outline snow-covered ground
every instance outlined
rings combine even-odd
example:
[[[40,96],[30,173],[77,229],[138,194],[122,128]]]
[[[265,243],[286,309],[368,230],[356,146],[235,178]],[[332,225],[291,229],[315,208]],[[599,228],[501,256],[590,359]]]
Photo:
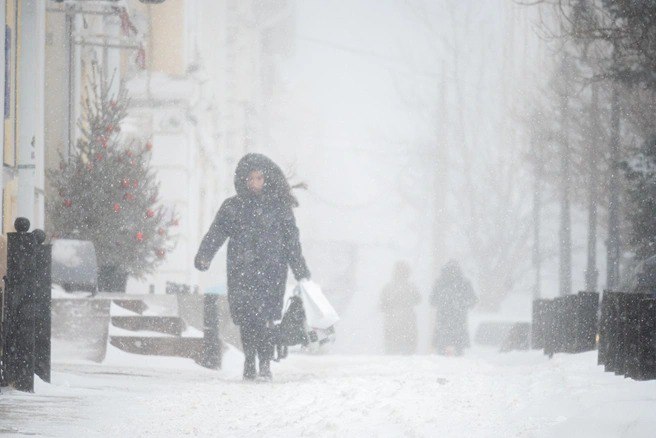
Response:
[[[596,353],[557,356],[550,361],[538,352],[521,352],[502,354],[478,350],[463,358],[367,356],[316,356],[296,355],[274,366],[274,383],[242,383],[240,377],[240,354],[232,349],[226,356],[223,371],[206,370],[187,360],[134,356],[112,349],[105,364],[59,363],[55,365],[52,385],[37,381],[36,394],[5,392],[0,395],[0,435],[15,436],[93,437],[262,436],[383,436],[490,437],[656,437],[656,382],[636,382],[606,373],[596,365]]]

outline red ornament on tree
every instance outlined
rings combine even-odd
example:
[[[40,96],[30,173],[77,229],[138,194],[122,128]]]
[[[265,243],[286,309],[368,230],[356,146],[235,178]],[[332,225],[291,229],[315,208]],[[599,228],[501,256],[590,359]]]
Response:
[[[133,194],[129,193],[125,193],[123,199],[127,201],[134,201],[135,198]]]
[[[72,200],[70,199],[66,199],[63,201],[63,205],[67,208],[70,208],[72,205]]]
[[[163,259],[165,257],[166,253],[165,249],[159,248],[156,250],[156,254],[158,258]]]
[[[90,162],[86,164],[86,167],[87,171],[91,171],[93,168],[93,164]]]
[[[148,141],[145,146],[146,151],[152,151],[153,147],[153,145],[151,141]]]
[[[133,155],[132,151],[128,150],[127,152],[126,150],[126,154],[128,157],[132,157]]]
[[[101,137],[101,143],[100,141],[102,148],[106,149],[108,144],[108,142],[106,138],[104,136],[102,139]]]
[[[130,184],[130,180],[126,178],[124,178],[121,182],[121,186],[124,188],[129,188]]]
[[[150,218],[154,217],[155,213],[153,210],[149,209],[146,212],[146,217]]]
[[[166,235],[166,231],[165,229],[160,227],[158,230],[158,234],[161,236],[165,236]]]
[[[121,208],[120,204],[116,203],[115,203],[113,207],[115,213],[116,211],[116,213],[120,212]]]
[[[134,180],[132,184],[133,188],[136,188],[134,189],[138,188],[139,184],[138,180]]]
[[[101,161],[103,159],[103,155],[99,153],[97,154],[96,155],[96,161]]]
[[[171,220],[170,225],[174,226],[178,226],[179,224],[179,219],[177,218],[173,218],[175,219]]]
[[[115,129],[114,125],[110,124],[105,128],[105,132],[108,133],[112,133]]]
[[[137,241],[142,242],[144,240],[144,236],[142,232],[137,232],[135,237]]]

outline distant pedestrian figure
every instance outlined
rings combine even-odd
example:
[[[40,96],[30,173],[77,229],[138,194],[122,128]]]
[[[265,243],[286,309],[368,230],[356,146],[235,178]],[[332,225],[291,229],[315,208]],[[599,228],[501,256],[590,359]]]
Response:
[[[411,270],[406,262],[396,262],[392,279],[383,289],[380,299],[380,307],[384,316],[384,328],[385,350],[387,354],[415,354],[417,347],[417,325],[414,307],[420,303],[421,297],[416,287],[410,280]]]
[[[470,343],[467,322],[468,311],[476,304],[477,300],[470,282],[464,275],[457,261],[451,260],[442,268],[441,273],[435,284],[431,298],[431,303],[436,309],[436,322],[434,338],[434,345],[438,354],[447,355],[462,355],[464,349],[469,347]]]
[[[256,379],[256,358],[259,359],[259,375],[266,380],[271,379],[270,362],[273,358],[274,348],[271,332],[273,321],[281,319],[287,274],[290,266],[296,280],[308,279],[310,274],[302,254],[298,230],[292,208],[298,205],[290,186],[280,168],[264,155],[251,153],[244,156],[238,163],[234,179],[237,194],[224,201],[202,242],[195,259],[196,269],[206,271],[218,250],[228,238],[227,266],[228,299],[232,320],[239,326],[245,359],[243,376],[246,381]]]

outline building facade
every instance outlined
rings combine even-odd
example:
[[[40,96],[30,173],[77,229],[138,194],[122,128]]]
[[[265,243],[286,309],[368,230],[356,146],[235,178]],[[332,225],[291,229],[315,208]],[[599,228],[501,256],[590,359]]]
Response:
[[[288,55],[293,46],[294,7],[292,1],[220,0],[168,0],[154,5],[142,0],[0,0],[0,15],[5,23],[5,38],[0,38],[5,56],[0,58],[0,72],[4,71],[4,91],[0,97],[5,119],[1,128],[3,171],[0,187],[2,191],[2,214],[0,244],[0,271],[5,269],[6,232],[13,231],[13,222],[18,215],[28,217],[35,227],[49,228],[44,204],[51,194],[45,175],[48,169],[56,169],[62,157],[70,156],[79,135],[78,122],[90,68],[98,64],[116,87],[120,81],[125,82],[131,100],[130,111],[120,131],[126,136],[152,141],[152,163],[160,182],[160,201],[174,210],[178,219],[176,248],[157,272],[142,282],[131,282],[130,291],[165,293],[167,282],[208,286],[223,277],[221,263],[214,263],[212,275],[201,278],[193,267],[193,257],[198,244],[223,199],[234,193],[233,172],[239,157],[248,152],[265,151],[268,143],[269,101],[277,80],[275,66],[280,57]]]
[[[0,72],[4,73],[2,82],[4,92],[0,94],[0,106],[3,110],[4,123],[0,124],[2,145],[1,151],[3,167],[0,182],[2,193],[2,214],[0,244],[0,275],[6,273],[6,233],[14,231],[13,224],[16,217],[25,216],[31,220],[33,227],[44,227],[44,176],[43,178],[45,108],[44,103],[45,83],[44,76],[45,54],[45,2],[37,0],[1,0],[0,5],[0,18],[5,24],[4,38],[0,38],[0,44],[5,55],[0,58]]]

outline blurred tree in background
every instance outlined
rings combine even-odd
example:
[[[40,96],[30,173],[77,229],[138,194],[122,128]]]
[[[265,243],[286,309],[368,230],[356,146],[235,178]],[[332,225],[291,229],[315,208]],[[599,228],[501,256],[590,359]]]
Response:
[[[596,229],[598,220],[606,226],[606,289],[616,289],[619,284],[621,264],[627,266],[652,254],[652,243],[656,238],[656,228],[650,225],[649,214],[654,212],[650,182],[653,151],[648,148],[656,131],[656,124],[653,119],[656,83],[656,2],[628,0],[544,0],[533,3],[552,8],[556,22],[542,23],[542,31],[558,43],[553,45],[557,51],[573,55],[579,68],[571,78],[554,70],[554,80],[565,81],[575,84],[575,91],[568,101],[574,105],[569,117],[568,134],[572,140],[570,148],[578,168],[587,169],[586,184],[573,185],[574,199],[586,199],[577,195],[577,187],[587,187],[587,201],[589,214],[588,265],[586,273],[586,289],[597,289],[596,274]],[[551,137],[562,136],[561,115],[554,104],[549,107],[549,100],[539,106],[545,120],[540,123],[552,131]],[[543,175],[548,179],[549,169],[548,161]],[[562,177],[558,174],[552,182],[559,184]]]
[[[630,223],[629,237],[628,242],[638,259],[643,260],[656,254],[656,217],[654,213],[656,209],[656,137],[651,137],[640,150],[635,153],[629,161],[625,162],[625,172],[628,183],[627,194],[627,200],[628,204],[627,217]]]
[[[62,156],[59,169],[49,171],[47,176],[58,195],[48,200],[46,208],[51,219],[51,236],[87,240],[94,242],[100,269],[99,288],[122,288],[128,275],[138,278],[153,272],[173,246],[171,228],[178,223],[173,212],[158,204],[158,186],[155,173],[150,166],[152,142],[142,140],[127,141],[120,133],[120,125],[125,116],[129,101],[123,84],[119,84],[117,92],[112,93],[112,80],[107,80],[98,66],[94,66],[86,87],[82,104],[82,115],[78,123],[81,135],[70,157]],[[118,284],[107,283],[102,277],[108,275],[117,278]]]

